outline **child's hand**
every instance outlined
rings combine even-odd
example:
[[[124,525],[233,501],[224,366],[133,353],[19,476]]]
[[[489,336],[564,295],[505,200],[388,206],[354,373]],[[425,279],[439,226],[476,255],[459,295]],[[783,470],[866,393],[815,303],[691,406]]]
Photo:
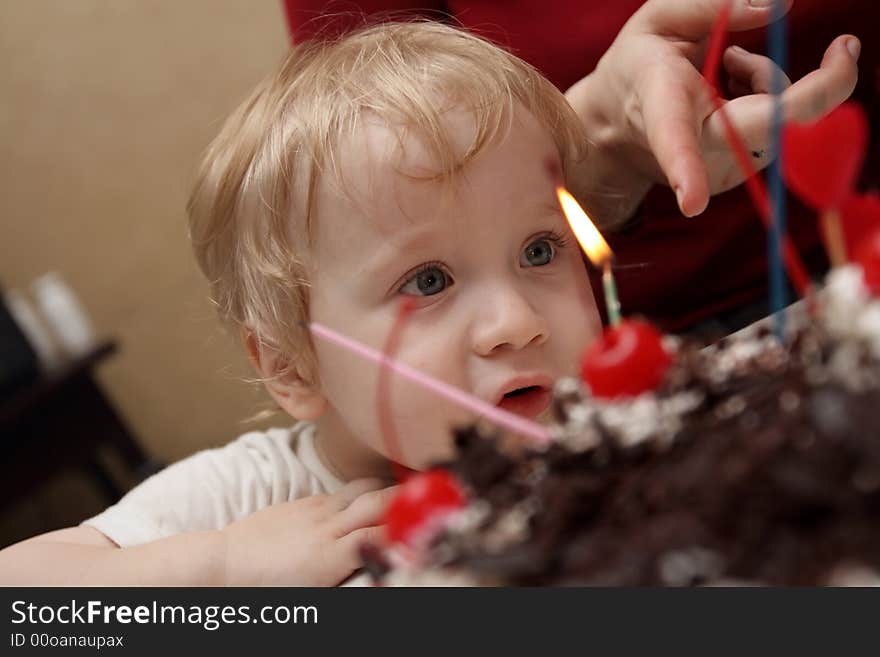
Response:
[[[711,196],[741,184],[743,176],[726,141],[722,124],[700,73],[709,33],[725,0],[698,2],[649,0],[632,16],[593,72],[566,92],[569,102],[584,122],[594,148],[571,182],[574,191],[586,202],[593,196],[593,209],[604,225],[612,227],[628,218],[653,183],[667,183],[676,193],[681,211],[689,217],[703,212]],[[771,113],[770,79],[775,66],[768,58],[731,47],[724,53],[723,65],[730,77],[733,98],[725,109],[750,150],[759,155],[753,160],[757,170],[765,167],[772,158],[768,144]],[[809,121],[817,119],[844,101],[852,93],[857,80],[858,38],[841,35],[829,46],[819,67],[792,85],[784,78],[783,108],[785,120]],[[738,31],[760,27],[771,22],[772,4],[733,0],[729,30]]]
[[[397,486],[383,487],[385,482],[375,479],[362,479],[351,482],[333,495],[318,495],[272,506],[230,525],[224,529],[226,552],[226,585],[245,585],[332,586],[341,582],[362,564],[357,550],[363,542],[382,542],[383,526],[378,524],[388,503],[396,492]]]

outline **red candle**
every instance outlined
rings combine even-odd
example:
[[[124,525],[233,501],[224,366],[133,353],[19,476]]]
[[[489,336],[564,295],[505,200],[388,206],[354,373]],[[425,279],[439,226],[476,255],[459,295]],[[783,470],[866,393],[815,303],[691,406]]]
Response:
[[[867,148],[869,128],[865,111],[858,105],[848,101],[821,119],[811,124],[790,124],[785,127],[783,135],[783,147],[786,153],[784,172],[789,185],[805,203],[820,211],[822,228],[832,265],[841,267],[847,260],[846,238],[841,222],[840,209],[853,192]]]
[[[862,267],[864,280],[866,286],[873,296],[880,297],[880,229],[870,235],[859,247],[855,254],[855,262]]]

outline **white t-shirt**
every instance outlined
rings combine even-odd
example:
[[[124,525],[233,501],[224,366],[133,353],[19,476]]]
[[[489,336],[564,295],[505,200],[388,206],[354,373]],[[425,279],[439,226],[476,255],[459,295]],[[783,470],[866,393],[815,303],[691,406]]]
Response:
[[[315,424],[301,422],[290,428],[246,433],[226,446],[199,452],[166,468],[137,486],[114,505],[82,523],[95,528],[122,547],[128,547],[191,531],[216,530],[271,505],[338,490],[344,485],[322,462],[315,450]]]

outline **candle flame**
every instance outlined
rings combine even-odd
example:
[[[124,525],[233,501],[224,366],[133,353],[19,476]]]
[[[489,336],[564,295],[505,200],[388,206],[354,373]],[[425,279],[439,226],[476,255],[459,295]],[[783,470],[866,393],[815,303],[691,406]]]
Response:
[[[610,261],[613,255],[612,251],[587,214],[573,196],[563,186],[557,186],[556,190],[560,205],[582,249],[593,264],[598,267]]]

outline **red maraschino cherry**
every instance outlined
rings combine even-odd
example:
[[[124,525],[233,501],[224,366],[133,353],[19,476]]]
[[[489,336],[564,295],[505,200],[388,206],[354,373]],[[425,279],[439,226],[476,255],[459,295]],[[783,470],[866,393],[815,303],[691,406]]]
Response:
[[[632,397],[654,389],[658,386],[672,361],[670,354],[663,348],[661,333],[643,319],[627,319],[615,327],[608,327],[600,338],[587,348],[582,361],[582,376],[594,396],[602,398]]]
[[[877,230],[867,237],[859,246],[855,253],[854,261],[862,267],[865,284],[873,296],[880,297],[880,230]]]
[[[399,491],[386,510],[385,517],[387,537],[393,543],[400,543],[413,547],[426,540],[447,514],[462,508],[465,504],[465,496],[455,477],[444,469],[435,469],[412,475],[401,485]]]

